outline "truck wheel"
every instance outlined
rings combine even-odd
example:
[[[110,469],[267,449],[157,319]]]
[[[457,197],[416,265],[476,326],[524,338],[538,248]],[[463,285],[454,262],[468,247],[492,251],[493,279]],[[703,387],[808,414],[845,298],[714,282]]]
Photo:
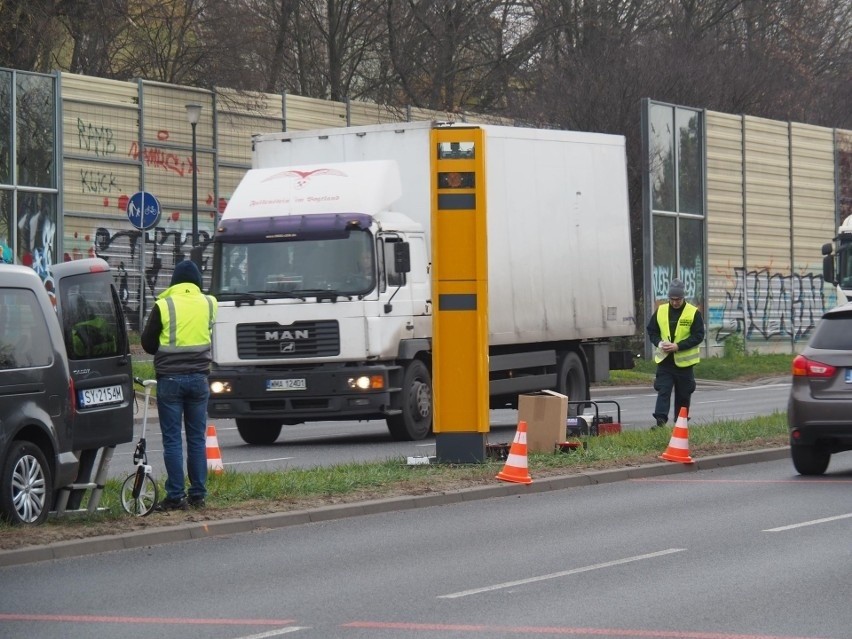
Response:
[[[568,397],[570,401],[581,401],[589,399],[588,390],[588,385],[582,361],[576,352],[568,351],[563,354],[559,364],[556,391]],[[572,405],[569,408],[569,415],[576,415],[582,411],[580,406]]]
[[[419,360],[412,360],[404,372],[402,386],[400,407],[403,413],[386,418],[388,429],[393,439],[397,441],[411,441],[422,440],[432,432],[432,380],[428,369],[424,363]]]
[[[269,445],[274,444],[281,432],[282,424],[275,420],[247,419],[235,419],[239,434],[245,443],[255,445]]]
[[[821,447],[814,445],[792,445],[790,448],[793,465],[797,472],[802,475],[822,475],[826,470],[830,461],[831,454]]]
[[[2,467],[2,477],[0,477],[0,514],[4,520],[13,525],[38,525],[45,522],[50,511],[53,490],[51,470],[44,454],[36,445],[26,441],[17,441],[12,443]]]

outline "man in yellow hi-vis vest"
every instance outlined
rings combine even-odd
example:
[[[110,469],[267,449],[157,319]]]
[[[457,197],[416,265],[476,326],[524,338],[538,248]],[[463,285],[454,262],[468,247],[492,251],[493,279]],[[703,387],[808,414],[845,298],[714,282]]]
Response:
[[[158,505],[158,510],[184,510],[189,506],[200,508],[205,507],[207,473],[206,440],[207,403],[209,396],[208,378],[211,362],[211,330],[217,311],[217,299],[201,293],[202,277],[197,265],[186,259],[175,267],[169,288],[161,293],[152,309],[140,340],[145,352],[153,354],[157,383],[157,406],[163,442],[163,456],[167,474],[165,499]],[[186,432],[187,455],[186,466],[189,480],[188,499],[183,469],[182,424]]]
[[[694,367],[699,361],[699,346],[704,339],[705,331],[703,319],[697,307],[685,301],[685,285],[680,279],[673,279],[668,290],[668,302],[659,306],[646,326],[649,339],[655,347],[655,361],[657,365],[654,387],[658,394],[653,415],[657,423],[652,428],[664,427],[668,421],[672,390],[675,395],[675,408],[674,415],[676,419],[682,407],[689,409],[691,396],[695,389]]]

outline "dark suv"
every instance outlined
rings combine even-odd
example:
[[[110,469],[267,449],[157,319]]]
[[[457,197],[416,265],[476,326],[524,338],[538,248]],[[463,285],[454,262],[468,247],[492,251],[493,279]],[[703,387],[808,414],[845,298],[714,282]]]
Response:
[[[0,517],[14,524],[39,524],[45,521],[59,495],[64,510],[78,507],[86,491],[79,486],[89,483],[99,450],[132,440],[132,373],[125,321],[107,262],[95,258],[55,265],[46,283],[31,268],[0,263]]]
[[[832,454],[852,449],[852,302],[826,312],[816,327],[805,349],[794,360],[792,366],[792,383],[788,406],[788,422],[792,461],[796,470],[803,475],[820,475],[826,471]]]

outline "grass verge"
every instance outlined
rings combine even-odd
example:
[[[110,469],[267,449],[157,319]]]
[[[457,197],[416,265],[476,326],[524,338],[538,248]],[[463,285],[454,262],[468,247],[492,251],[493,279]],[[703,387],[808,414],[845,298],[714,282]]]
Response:
[[[101,511],[91,515],[54,518],[38,528],[18,528],[0,525],[0,549],[8,549],[107,534],[113,534],[185,522],[224,519],[405,495],[432,494],[498,482],[494,477],[504,466],[503,460],[464,465],[440,464],[407,466],[403,458],[391,458],[383,462],[350,464],[310,469],[292,469],[270,472],[227,472],[208,478],[208,506],[205,510],[153,515],[143,518],[132,517],[123,511],[119,502],[120,480],[109,480],[100,503]],[[651,431],[630,431],[608,436],[582,438],[587,446],[568,453],[532,454],[528,457],[529,472],[534,479],[659,462],[658,455],[665,450],[671,435],[670,428]],[[777,414],[741,421],[724,421],[689,428],[690,455],[695,459],[718,454],[783,446],[787,444],[786,414]]]

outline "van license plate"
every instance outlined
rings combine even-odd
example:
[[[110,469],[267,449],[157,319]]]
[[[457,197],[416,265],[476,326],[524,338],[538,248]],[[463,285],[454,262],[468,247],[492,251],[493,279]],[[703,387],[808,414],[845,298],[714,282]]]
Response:
[[[78,402],[81,407],[90,407],[94,406],[118,403],[123,402],[123,391],[120,385],[81,390],[78,393]]]
[[[306,390],[306,379],[302,378],[297,378],[293,379],[273,379],[267,380],[266,387],[267,391],[279,391],[302,390]]]

